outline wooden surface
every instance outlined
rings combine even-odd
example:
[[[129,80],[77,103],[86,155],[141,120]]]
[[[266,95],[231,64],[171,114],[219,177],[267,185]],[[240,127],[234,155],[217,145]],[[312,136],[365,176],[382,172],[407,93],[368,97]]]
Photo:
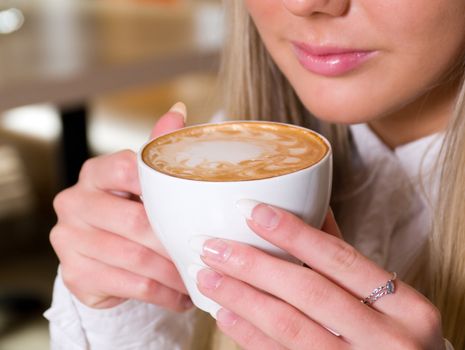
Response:
[[[37,102],[51,102],[63,105],[80,103],[99,94],[160,81],[187,72],[207,70],[216,70],[222,30],[220,4],[215,2],[191,1],[183,0],[179,4],[155,5],[155,1],[145,2],[94,0],[9,0],[7,6],[16,7],[23,12],[25,19],[23,27],[15,33],[0,36],[0,110]]]

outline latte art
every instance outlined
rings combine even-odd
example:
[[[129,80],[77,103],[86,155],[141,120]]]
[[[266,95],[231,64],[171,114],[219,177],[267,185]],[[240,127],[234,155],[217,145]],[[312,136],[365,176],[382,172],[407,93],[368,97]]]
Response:
[[[228,123],[203,125],[179,130],[156,139],[147,145],[143,151],[142,156],[144,162],[156,170],[172,176],[193,180],[212,181],[241,181],[263,179],[291,173],[311,166],[320,161],[328,151],[328,147],[320,137],[309,130],[284,124],[260,122],[230,122]]]

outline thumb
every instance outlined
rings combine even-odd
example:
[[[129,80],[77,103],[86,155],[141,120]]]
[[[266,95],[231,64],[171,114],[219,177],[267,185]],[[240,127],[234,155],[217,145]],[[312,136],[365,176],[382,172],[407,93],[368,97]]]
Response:
[[[161,117],[152,129],[150,137],[152,139],[184,127],[187,116],[187,110],[185,104],[181,102],[177,102],[176,104],[172,106],[168,112]]]
[[[338,225],[336,221],[333,213],[331,209],[332,208],[329,208],[324,222],[323,224],[322,231],[323,231],[338,238],[343,239],[343,237]]]

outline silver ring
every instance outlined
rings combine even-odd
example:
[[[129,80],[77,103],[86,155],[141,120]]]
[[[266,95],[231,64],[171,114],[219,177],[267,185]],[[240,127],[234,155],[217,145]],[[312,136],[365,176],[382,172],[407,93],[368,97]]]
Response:
[[[363,304],[370,305],[382,297],[389,294],[393,294],[396,290],[396,288],[394,282],[397,278],[397,274],[398,273],[394,272],[392,273],[393,277],[384,284],[374,289],[370,295],[364,299],[360,300]]]

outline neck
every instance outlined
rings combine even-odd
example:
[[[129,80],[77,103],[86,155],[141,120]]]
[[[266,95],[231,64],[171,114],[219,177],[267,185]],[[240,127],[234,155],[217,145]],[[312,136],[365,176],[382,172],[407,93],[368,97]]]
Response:
[[[413,102],[405,106],[401,110],[368,123],[370,127],[386,145],[392,149],[396,147],[435,133],[445,129],[452,115],[456,97],[458,92],[459,82],[455,81],[437,86],[427,92]]]

